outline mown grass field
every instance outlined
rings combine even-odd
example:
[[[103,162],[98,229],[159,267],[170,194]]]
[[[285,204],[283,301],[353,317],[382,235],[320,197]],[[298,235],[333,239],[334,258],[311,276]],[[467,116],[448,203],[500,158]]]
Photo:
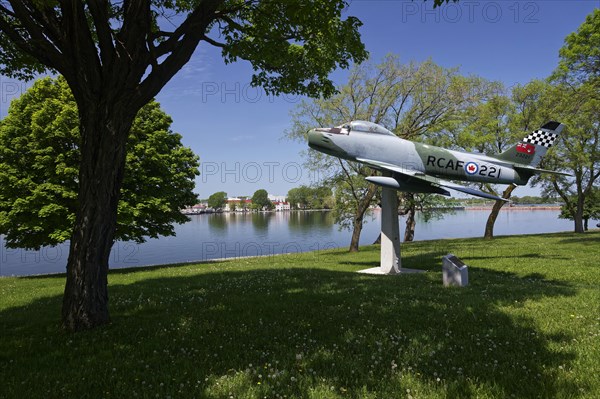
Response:
[[[0,398],[479,398],[600,398],[600,231],[583,235],[565,234],[503,237],[488,242],[480,239],[418,242],[402,246],[404,267],[427,269],[428,273],[390,277],[362,275],[354,271],[378,265],[379,247],[365,247],[356,255],[340,250],[203,264],[112,271],[109,278],[112,324],[89,332],[68,335],[58,327],[64,276],[0,278]],[[453,252],[469,265],[470,286],[463,288],[443,288],[440,256]]]

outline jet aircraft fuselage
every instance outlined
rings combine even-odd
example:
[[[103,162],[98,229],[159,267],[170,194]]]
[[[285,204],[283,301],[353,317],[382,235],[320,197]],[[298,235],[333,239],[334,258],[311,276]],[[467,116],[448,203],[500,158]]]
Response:
[[[481,197],[499,199],[493,195],[445,181],[443,179],[499,184],[510,184],[525,185],[533,174],[546,172],[558,173],[535,168],[546,151],[551,146],[564,126],[556,122],[551,122],[524,138],[522,142],[496,156],[462,152],[402,139],[380,125],[363,121],[353,121],[338,127],[332,128],[318,128],[310,130],[308,134],[308,143],[311,148],[324,153],[351,161],[361,162],[375,169],[387,172],[387,176],[375,176],[366,178],[373,183],[403,191],[416,192],[431,192],[449,195],[443,188],[449,188]]]

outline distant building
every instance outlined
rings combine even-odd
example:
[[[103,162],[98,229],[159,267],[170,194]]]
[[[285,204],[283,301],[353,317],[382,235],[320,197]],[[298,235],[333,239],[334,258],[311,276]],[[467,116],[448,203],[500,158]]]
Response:
[[[224,208],[224,211],[228,212],[233,210],[238,211],[242,211],[245,209],[249,209],[252,203],[251,199],[243,199],[235,197],[227,198],[227,202]]]
[[[208,210],[208,206],[206,202],[202,202],[192,206],[188,206],[184,209],[181,210],[181,212],[187,215],[191,215],[204,213]]]
[[[286,196],[268,194],[268,199],[272,202],[274,203],[279,202],[286,202]]]
[[[273,202],[273,203],[275,207],[274,209],[277,211],[287,211],[291,210],[291,207],[289,203],[287,202],[277,201]]]

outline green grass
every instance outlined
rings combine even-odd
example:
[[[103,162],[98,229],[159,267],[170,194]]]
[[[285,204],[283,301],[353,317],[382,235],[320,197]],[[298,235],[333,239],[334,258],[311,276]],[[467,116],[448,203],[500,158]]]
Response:
[[[358,255],[339,250],[203,264],[113,271],[109,276],[112,325],[77,334],[66,334],[58,326],[64,275],[0,279],[0,398],[363,398],[600,398],[600,231],[583,235],[559,234],[497,238],[491,242],[478,239],[417,242],[402,246],[404,267],[427,269],[428,273],[399,276],[367,276],[354,271],[378,265],[379,247],[364,247]],[[444,288],[441,283],[441,256],[452,251],[469,265],[470,286],[463,288]]]

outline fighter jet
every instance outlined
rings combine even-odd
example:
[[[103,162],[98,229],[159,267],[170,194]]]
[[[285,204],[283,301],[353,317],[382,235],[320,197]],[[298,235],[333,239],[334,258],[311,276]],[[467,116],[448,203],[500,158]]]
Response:
[[[568,175],[564,173],[537,168],[542,158],[550,147],[554,144],[565,125],[558,122],[549,122],[526,136],[518,143],[500,154],[488,156],[484,154],[461,152],[421,143],[409,141],[401,138],[382,126],[371,122],[356,120],[337,127],[311,129],[308,134],[308,143],[311,148],[329,155],[364,164],[376,170],[382,171],[382,176],[370,176],[365,179],[380,186],[413,193],[434,193],[449,196],[449,189],[475,196],[496,200],[509,201],[499,197],[449,181],[454,180],[500,184],[508,184],[525,185],[533,175],[544,173]]]

